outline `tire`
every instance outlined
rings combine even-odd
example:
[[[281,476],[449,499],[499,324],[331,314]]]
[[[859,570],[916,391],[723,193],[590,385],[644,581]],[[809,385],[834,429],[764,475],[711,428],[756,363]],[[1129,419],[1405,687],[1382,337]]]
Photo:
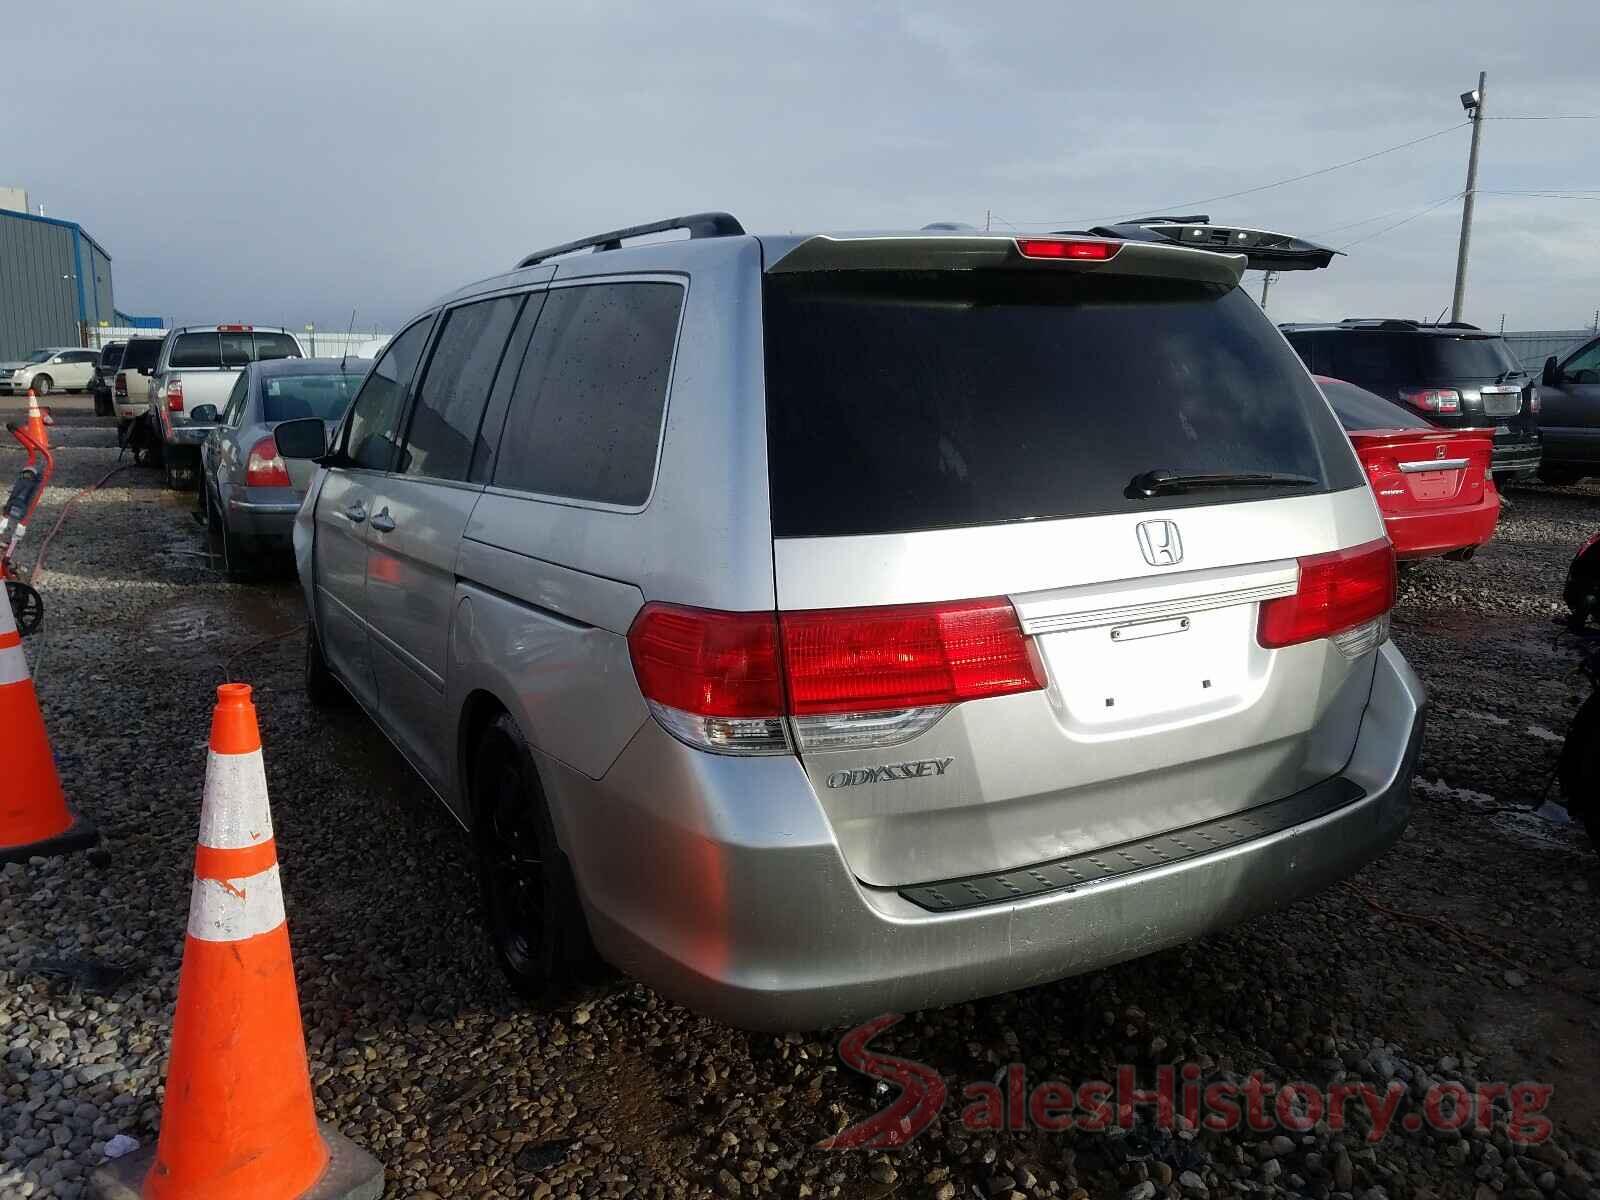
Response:
[[[325,708],[347,707],[350,702],[349,694],[333,674],[322,654],[319,638],[314,625],[308,620],[306,630],[306,648],[304,686],[308,702],[314,708]]]
[[[595,955],[568,860],[559,847],[532,753],[514,721],[503,712],[487,726],[474,746],[470,783],[479,876],[492,952],[515,992],[531,1003],[546,1004],[563,999],[596,963]]]
[[[1569,814],[1583,824],[1592,844],[1600,850],[1600,690],[1590,696],[1578,709],[1563,745],[1557,769],[1558,778]]]
[[[49,395],[53,386],[53,379],[48,374],[41,374],[34,377],[30,385],[36,397],[44,397]]]
[[[208,489],[206,493],[207,512],[212,515],[208,521],[208,527],[214,521],[214,527],[220,537],[223,570],[227,578],[234,582],[246,582],[256,578],[259,572],[259,566],[254,557],[248,553],[240,539],[230,530],[225,513],[219,504],[214,503]]]
[[[94,403],[94,412],[97,417],[107,417],[114,415],[114,406],[109,396],[104,396],[96,391],[93,395]]]

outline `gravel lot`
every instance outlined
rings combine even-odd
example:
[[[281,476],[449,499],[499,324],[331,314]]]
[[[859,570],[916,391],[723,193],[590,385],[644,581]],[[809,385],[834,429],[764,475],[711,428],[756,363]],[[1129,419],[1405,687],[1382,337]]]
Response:
[[[1517,490],[1494,544],[1472,564],[1426,564],[1407,583],[1394,635],[1430,687],[1434,708],[1406,839],[1351,883],[1241,928],[1087,977],[909,1018],[874,1046],[934,1065],[952,1086],[942,1119],[906,1150],[891,1154],[815,1150],[816,1141],[881,1107],[870,1082],[839,1065],[832,1035],[756,1036],[721,1027],[620,979],[560,1011],[532,1012],[513,1001],[484,948],[466,839],[362,717],[313,714],[300,696],[303,606],[291,582],[233,586],[213,569],[188,496],[162,492],[156,471],[130,467],[76,504],[47,554],[45,629],[27,644],[67,791],[104,832],[100,853],[6,868],[0,876],[0,1196],[77,1195],[113,1134],[151,1139],[158,1121],[214,685],[232,672],[255,685],[317,1099],[321,1114],[386,1162],[390,1195],[873,1198],[1175,1196],[1600,1197],[1600,949],[1600,856],[1543,798],[1559,740],[1580,694],[1575,651],[1552,626],[1560,577],[1577,542],[1600,524],[1600,487]],[[992,1078],[1015,1060],[1034,1078],[1106,1079],[1116,1064],[1198,1063],[1210,1078],[1406,1081],[1419,1096],[1431,1080],[1543,1080],[1553,1085],[1554,1140],[1524,1153],[1504,1133],[1395,1132],[1375,1147],[1322,1126],[1295,1138],[1246,1131],[1100,1134],[967,1133],[958,1122],[963,1084]],[[107,424],[63,413],[56,432],[62,468],[34,523],[28,562],[67,499],[117,464]],[[0,452],[0,480],[9,483],[19,456]]]

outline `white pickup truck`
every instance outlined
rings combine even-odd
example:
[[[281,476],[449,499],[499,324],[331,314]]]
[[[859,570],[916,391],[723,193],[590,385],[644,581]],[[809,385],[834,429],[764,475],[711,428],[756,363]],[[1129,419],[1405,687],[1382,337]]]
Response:
[[[188,415],[201,405],[214,405],[218,413],[224,408],[241,369],[250,362],[305,356],[298,340],[282,327],[227,324],[177,327],[166,338],[149,387],[149,405],[162,438],[166,485],[176,489],[198,479],[199,447],[215,425],[193,423]]]

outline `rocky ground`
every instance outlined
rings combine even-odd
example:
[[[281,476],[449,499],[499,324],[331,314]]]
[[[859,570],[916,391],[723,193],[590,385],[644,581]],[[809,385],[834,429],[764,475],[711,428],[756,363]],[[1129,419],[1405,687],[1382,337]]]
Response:
[[[867,1198],[1158,1196],[1566,1197],[1600,1200],[1600,950],[1600,856],[1545,798],[1558,741],[1580,693],[1575,651],[1551,623],[1561,575],[1577,542],[1600,525],[1600,487],[1517,490],[1494,544],[1472,564],[1430,563],[1409,580],[1394,635],[1428,684],[1435,705],[1405,840],[1348,884],[1248,925],[1102,973],[909,1018],[873,1046],[934,1066],[952,1088],[941,1118],[907,1149],[893,1153],[817,1150],[814,1143],[878,1109],[891,1095],[838,1064],[836,1034],[752,1035],[711,1023],[621,979],[557,1011],[529,1011],[509,995],[484,948],[467,841],[364,720],[310,712],[300,694],[303,610],[291,583],[224,583],[182,497],[162,491],[155,471],[129,467],[76,503],[46,554],[47,626],[27,644],[67,791],[104,833],[99,853],[5,868],[0,877],[0,1196],[77,1195],[117,1134],[148,1142],[158,1125],[213,687],[232,673],[255,684],[313,1073],[320,1113],[386,1162],[390,1195]],[[1132,1129],[1105,1133],[970,1132],[959,1122],[964,1084],[998,1078],[1017,1061],[1032,1080],[1113,1078],[1116,1064],[1134,1065],[1146,1087],[1160,1063],[1197,1065],[1205,1079],[1393,1083],[1420,1098],[1434,1081],[1551,1083],[1554,1136],[1535,1148],[1511,1143],[1501,1108],[1465,1134],[1400,1128],[1372,1145],[1359,1118],[1343,1131],[1154,1129],[1142,1108]],[[30,534],[29,562],[69,497],[117,465],[104,424],[62,415],[62,467]],[[0,452],[0,479],[11,479],[18,456]]]

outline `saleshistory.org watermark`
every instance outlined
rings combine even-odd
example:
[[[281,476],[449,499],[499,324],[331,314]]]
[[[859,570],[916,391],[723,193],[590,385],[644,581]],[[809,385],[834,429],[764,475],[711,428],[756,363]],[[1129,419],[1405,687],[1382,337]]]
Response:
[[[1029,1082],[1024,1064],[1012,1063],[994,1080],[967,1084],[962,1092],[961,1125],[972,1131],[1104,1132],[1115,1127],[1131,1129],[1142,1109],[1158,1129],[1303,1133],[1324,1121],[1334,1133],[1343,1130],[1355,1106],[1365,1110],[1368,1143],[1378,1143],[1394,1131],[1491,1129],[1497,1101],[1505,1115],[1507,1137],[1516,1144],[1536,1144],[1549,1138],[1553,1126],[1544,1114],[1554,1086],[1537,1082],[1464,1084],[1448,1080],[1432,1084],[1418,1104],[1405,1104],[1410,1089],[1398,1079],[1381,1088],[1366,1082],[1342,1082],[1321,1086],[1307,1082],[1274,1083],[1253,1075],[1241,1081],[1205,1081],[1197,1063],[1159,1066],[1144,1087],[1134,1066],[1117,1067],[1114,1080]],[[931,1124],[944,1108],[950,1090],[938,1072],[925,1064],[871,1050],[868,1043],[901,1020],[900,1014],[884,1014],[848,1031],[838,1044],[842,1062],[868,1077],[898,1086],[901,1092],[886,1108],[818,1143],[823,1149],[886,1149],[906,1145]]]

